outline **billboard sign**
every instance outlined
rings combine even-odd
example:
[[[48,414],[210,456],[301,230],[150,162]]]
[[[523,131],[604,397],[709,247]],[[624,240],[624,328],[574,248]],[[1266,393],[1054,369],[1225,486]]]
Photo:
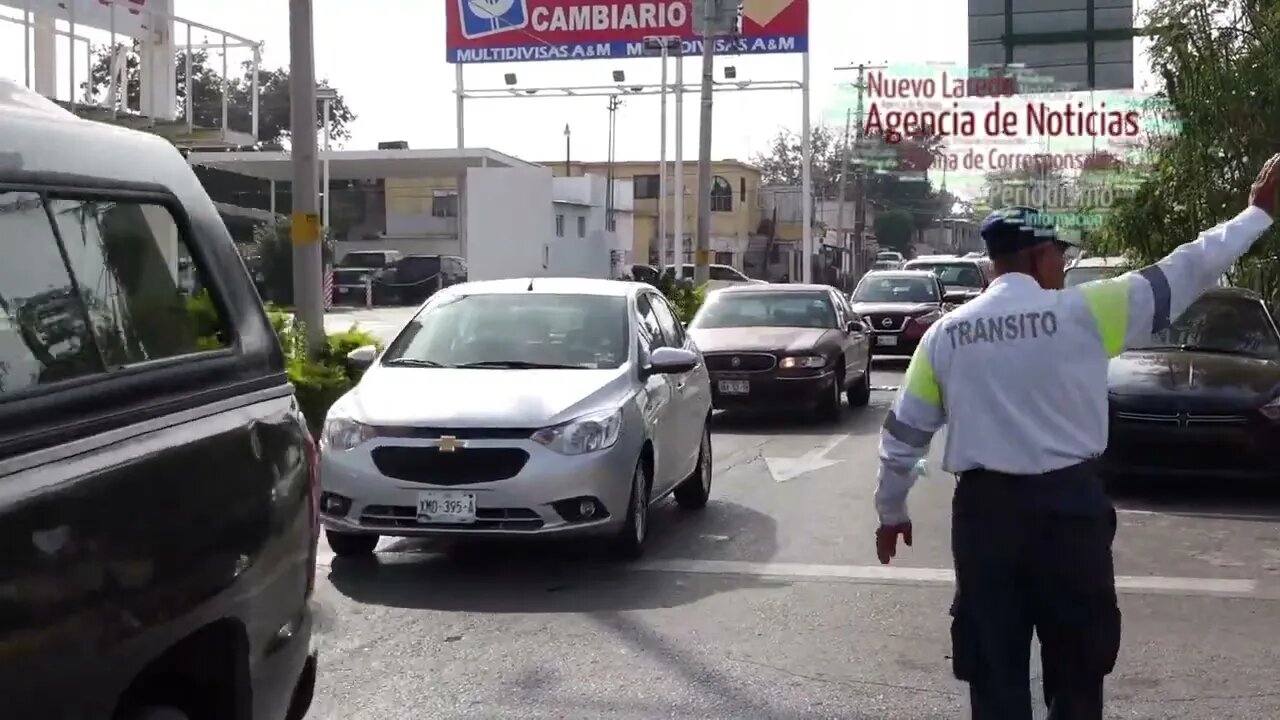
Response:
[[[609,58],[620,59],[649,56],[644,47],[645,37],[672,36],[683,39],[683,53],[693,55],[701,53],[701,39],[694,30],[694,16],[701,4],[692,0],[445,0],[447,61],[453,63],[517,62]],[[716,39],[716,52],[723,54],[766,54],[806,52],[808,48],[808,0],[742,0],[740,32]]]
[[[0,5],[22,10],[26,9],[38,16],[50,17],[66,21],[74,21],[75,25],[110,31],[113,27],[119,35],[135,38],[144,39],[153,22],[152,13],[146,12],[162,4],[156,0],[75,0],[0,0]],[[165,23],[164,18],[156,17],[153,23],[162,29]]]
[[[996,66],[1014,66],[1045,78],[1048,82],[1040,92],[1056,92],[1093,89],[1104,90],[1124,90],[1133,88],[1134,64],[1134,0],[968,0],[969,47],[968,51],[969,67],[975,72]]]

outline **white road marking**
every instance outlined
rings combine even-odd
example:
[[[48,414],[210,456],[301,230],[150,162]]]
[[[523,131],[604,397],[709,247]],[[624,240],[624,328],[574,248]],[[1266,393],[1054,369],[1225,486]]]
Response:
[[[632,566],[635,570],[703,574],[743,575],[766,577],[783,577],[830,581],[896,582],[952,585],[955,581],[953,569],[885,566],[826,565],[791,563],[765,563],[711,560],[673,560],[649,560]],[[1258,582],[1251,579],[1200,578],[1145,576],[1116,576],[1116,582],[1118,591],[1133,593],[1164,593],[1194,595],[1250,595],[1257,590]]]
[[[1280,514],[1250,513],[1241,513],[1210,511],[1200,510],[1191,508],[1181,509],[1172,508],[1163,510],[1131,509],[1117,509],[1116,513],[1123,515],[1148,516],[1181,516],[1193,513],[1196,517],[1207,519],[1214,519],[1248,521],[1280,522]]]
[[[849,435],[841,434],[828,440],[820,446],[812,449],[799,458],[790,458],[765,456],[763,459],[770,473],[774,477],[775,481],[780,483],[831,466],[843,461],[838,459],[828,459],[825,455],[847,439]]]

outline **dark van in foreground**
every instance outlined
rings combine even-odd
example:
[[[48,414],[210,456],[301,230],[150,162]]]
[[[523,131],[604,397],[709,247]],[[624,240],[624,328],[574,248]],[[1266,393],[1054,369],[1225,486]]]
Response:
[[[82,120],[16,85],[0,79],[0,716],[10,720],[296,720],[306,714],[315,684],[310,607],[318,530],[316,453],[287,381],[281,349],[250,280],[210,199],[176,149],[158,137]]]

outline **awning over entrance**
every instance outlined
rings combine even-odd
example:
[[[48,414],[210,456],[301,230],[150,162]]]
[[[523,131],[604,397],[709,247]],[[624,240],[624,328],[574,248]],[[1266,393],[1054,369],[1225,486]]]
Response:
[[[331,180],[356,180],[386,178],[454,177],[463,174],[469,167],[536,167],[536,165],[488,148],[469,148],[465,149],[381,150],[337,150],[318,153],[321,160],[328,158]],[[291,154],[286,152],[191,152],[188,156],[189,163],[271,181],[288,182],[292,180]]]

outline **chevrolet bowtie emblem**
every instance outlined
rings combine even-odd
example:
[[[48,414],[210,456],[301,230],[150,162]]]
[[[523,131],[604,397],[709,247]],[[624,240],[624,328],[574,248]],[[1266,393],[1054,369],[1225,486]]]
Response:
[[[463,443],[459,442],[455,436],[441,436],[439,440],[439,450],[442,452],[453,452],[465,446]]]

